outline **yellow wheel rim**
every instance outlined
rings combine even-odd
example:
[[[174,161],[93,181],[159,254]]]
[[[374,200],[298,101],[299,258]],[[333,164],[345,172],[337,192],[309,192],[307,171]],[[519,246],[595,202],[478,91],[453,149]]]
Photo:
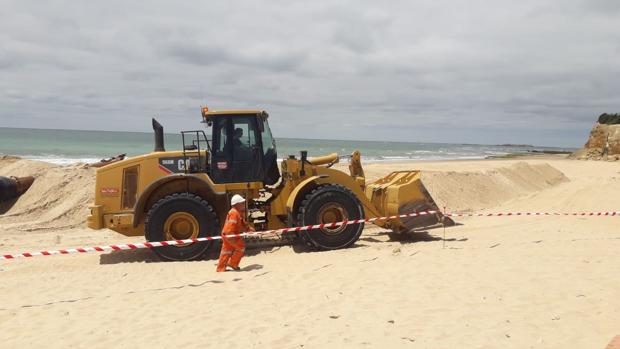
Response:
[[[344,207],[337,203],[329,203],[324,205],[319,209],[318,214],[318,220],[319,224],[326,224],[348,220],[348,215]],[[340,233],[346,229],[346,225],[342,225],[332,228],[328,228],[326,227],[321,229],[325,234],[332,235],[336,235]]]
[[[192,214],[185,212],[175,212],[167,218],[164,224],[164,236],[166,240],[180,240],[197,238],[199,234],[199,224],[196,218]],[[174,245],[178,247],[185,246],[188,244],[183,244],[181,245]]]

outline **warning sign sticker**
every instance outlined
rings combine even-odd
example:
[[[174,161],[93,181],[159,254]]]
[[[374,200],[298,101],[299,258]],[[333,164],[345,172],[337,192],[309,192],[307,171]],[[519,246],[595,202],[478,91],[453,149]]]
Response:
[[[103,196],[118,196],[120,192],[119,188],[102,188],[100,191]]]

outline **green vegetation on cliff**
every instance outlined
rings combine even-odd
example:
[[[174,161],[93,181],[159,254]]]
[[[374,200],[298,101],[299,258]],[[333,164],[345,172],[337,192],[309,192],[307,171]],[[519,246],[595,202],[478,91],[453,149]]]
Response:
[[[609,125],[620,124],[620,114],[616,113],[614,114],[610,114],[604,113],[599,116],[598,123],[601,124],[605,124]]]

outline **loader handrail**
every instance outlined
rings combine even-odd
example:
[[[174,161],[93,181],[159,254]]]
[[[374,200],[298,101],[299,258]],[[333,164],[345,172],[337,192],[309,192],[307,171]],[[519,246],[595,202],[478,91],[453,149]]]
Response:
[[[191,131],[181,131],[183,147],[183,151],[184,171],[186,174],[192,172],[191,165],[191,160],[188,164],[187,152],[196,152],[198,157],[198,168],[196,172],[206,172],[208,165],[208,154],[205,154],[205,162],[202,161],[202,153],[200,145],[201,141],[200,134],[202,134],[204,142],[206,143],[208,152],[211,152],[211,147],[204,131],[202,130],[193,130]],[[196,138],[192,140],[192,148],[188,149],[185,143],[185,134],[195,134]]]

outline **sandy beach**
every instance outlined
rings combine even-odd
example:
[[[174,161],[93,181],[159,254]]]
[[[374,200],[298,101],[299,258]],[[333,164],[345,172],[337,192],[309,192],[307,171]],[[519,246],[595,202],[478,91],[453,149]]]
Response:
[[[353,248],[327,252],[311,252],[292,246],[253,247],[242,262],[243,271],[217,274],[214,250],[204,260],[192,262],[162,262],[149,250],[83,254],[0,261],[0,341],[3,347],[136,347],[323,348],[327,347],[352,348],[603,348],[620,330],[620,217],[484,217],[456,218],[457,225],[446,229],[433,229],[391,242],[384,230],[369,225]],[[567,160],[564,156],[537,156],[512,159],[365,164],[367,180],[376,179],[394,170],[422,169],[425,185],[438,204],[451,212],[543,211],[560,212],[620,211],[620,164],[616,162]],[[79,165],[61,167],[28,160],[0,159],[0,175],[36,176],[35,184],[10,208],[2,206],[0,214],[0,254],[139,241],[107,230],[93,231],[83,226],[88,204],[92,199],[95,170]]]

